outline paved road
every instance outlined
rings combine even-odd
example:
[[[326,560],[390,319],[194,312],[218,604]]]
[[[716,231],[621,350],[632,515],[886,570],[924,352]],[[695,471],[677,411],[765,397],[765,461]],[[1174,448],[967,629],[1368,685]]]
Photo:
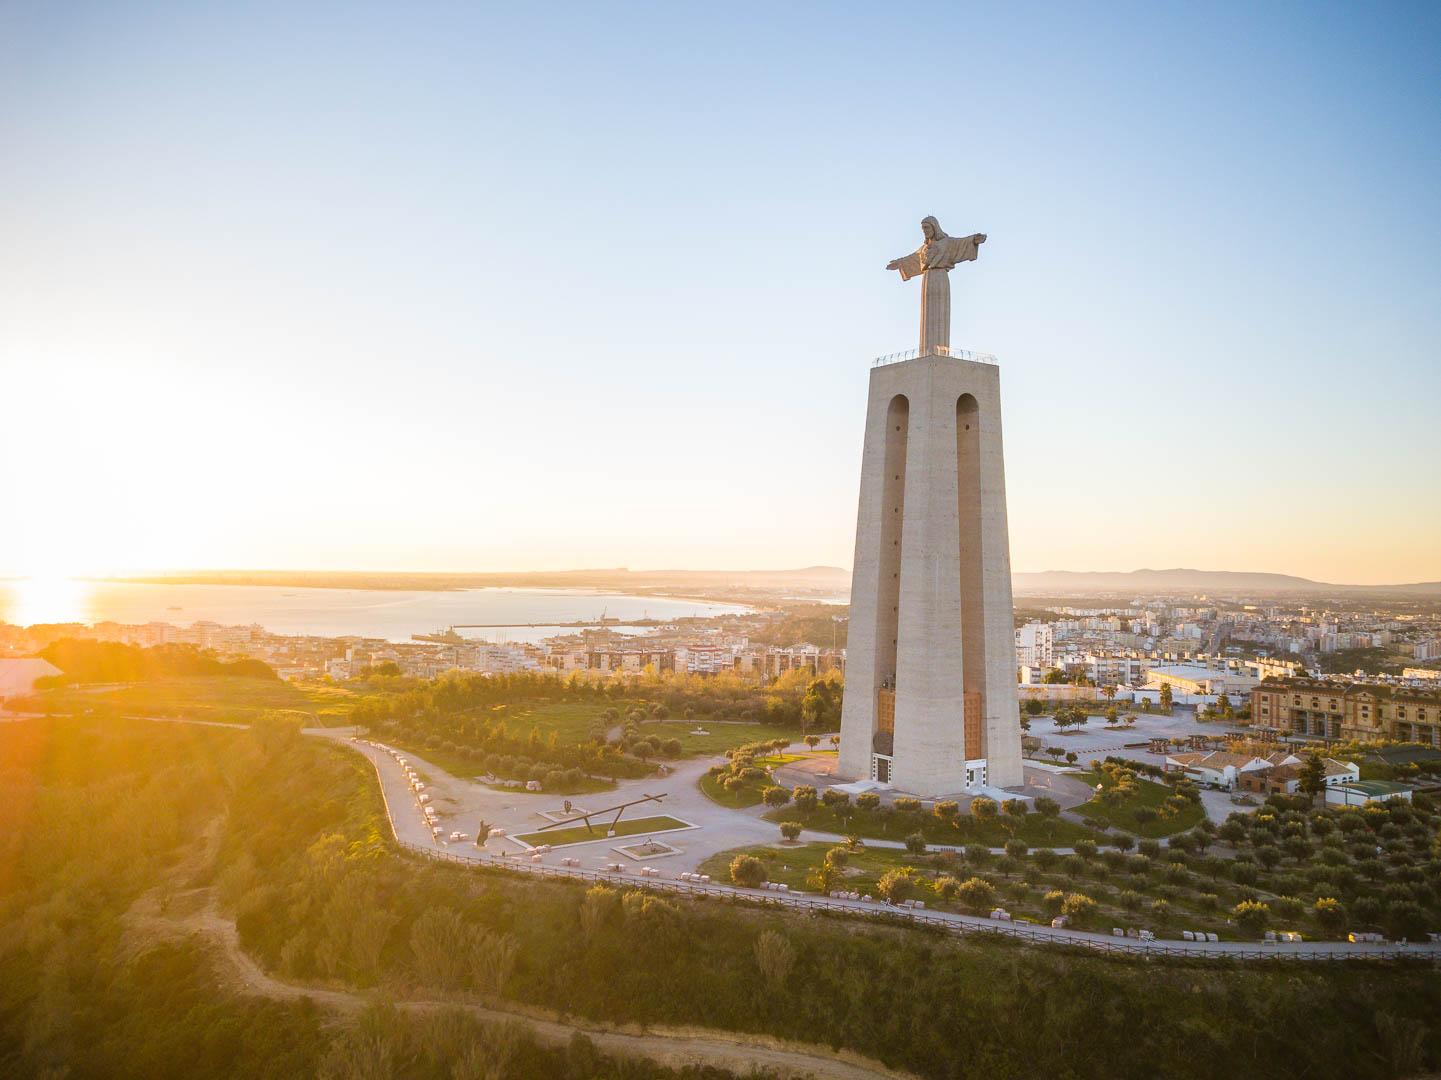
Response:
[[[672,792],[664,811],[702,826],[697,831],[663,834],[663,839],[686,848],[685,855],[650,861],[664,870],[660,878],[625,877],[631,885],[755,900],[807,909],[821,908],[866,915],[886,914],[961,931],[984,931],[1022,937],[1035,942],[1076,945],[1166,957],[1290,958],[1300,960],[1407,957],[1441,959],[1441,943],[1412,944],[1329,942],[1280,943],[1155,941],[1146,943],[1073,929],[1005,923],[954,913],[891,908],[882,904],[748,889],[717,883],[700,887],[677,881],[679,871],[691,868],[709,854],[750,843],[776,841],[776,826],[759,819],[760,810],[734,811],[711,804],[694,784],[712,761],[685,762],[662,781],[631,781],[600,797],[619,803],[641,789]],[[471,844],[439,845],[431,837],[403,773],[390,754],[337,729],[312,729],[306,733],[331,738],[365,755],[375,764],[397,839],[410,848],[456,862],[495,865],[498,861],[516,870],[595,879],[600,865],[621,860],[610,848],[616,841],[600,841],[566,847],[563,854],[583,860],[578,871],[559,866],[561,852],[553,852],[539,859],[499,859]],[[412,755],[406,757],[428,779],[447,830],[462,828],[479,814],[496,823],[515,822],[517,828],[528,829],[545,820],[537,811],[551,808],[552,799],[491,790],[456,778]],[[509,851],[520,850],[519,842],[509,841]],[[873,846],[899,846],[869,840]]]

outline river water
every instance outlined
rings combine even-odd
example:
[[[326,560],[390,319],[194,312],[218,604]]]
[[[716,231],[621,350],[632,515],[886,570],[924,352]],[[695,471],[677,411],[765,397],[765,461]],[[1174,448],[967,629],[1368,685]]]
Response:
[[[22,626],[45,623],[113,621],[132,625],[156,621],[185,626],[200,620],[229,625],[257,624],[277,634],[332,636],[355,635],[405,642],[415,633],[431,633],[459,623],[530,623],[546,625],[458,631],[465,636],[494,641],[529,642],[557,634],[556,624],[584,620],[649,617],[664,620],[690,616],[708,616],[749,611],[745,606],[684,599],[629,595],[581,589],[491,588],[450,591],[408,591],[236,585],[165,585],[59,580],[0,580],[0,621]]]

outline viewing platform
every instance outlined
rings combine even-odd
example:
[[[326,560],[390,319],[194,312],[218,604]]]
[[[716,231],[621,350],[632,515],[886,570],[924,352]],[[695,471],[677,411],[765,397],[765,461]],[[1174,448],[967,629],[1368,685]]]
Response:
[[[920,357],[933,355],[949,357],[998,366],[998,360],[993,354],[947,346],[936,346],[926,350],[914,349],[874,357],[872,368],[901,362]]]

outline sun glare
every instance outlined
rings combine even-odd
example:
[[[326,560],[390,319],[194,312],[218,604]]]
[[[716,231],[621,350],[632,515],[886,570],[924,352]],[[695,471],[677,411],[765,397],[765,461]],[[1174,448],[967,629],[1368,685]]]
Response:
[[[87,622],[89,590],[83,582],[60,576],[43,575],[18,579],[0,586],[1,619],[13,625],[28,626],[45,623]]]

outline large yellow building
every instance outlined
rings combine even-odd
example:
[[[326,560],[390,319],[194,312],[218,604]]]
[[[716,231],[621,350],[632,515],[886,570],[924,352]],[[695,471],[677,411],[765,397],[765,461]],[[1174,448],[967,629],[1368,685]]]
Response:
[[[1315,679],[1267,679],[1251,691],[1252,722],[1257,725],[1324,739],[1392,739],[1441,747],[1441,692],[1363,683],[1346,683]]]

